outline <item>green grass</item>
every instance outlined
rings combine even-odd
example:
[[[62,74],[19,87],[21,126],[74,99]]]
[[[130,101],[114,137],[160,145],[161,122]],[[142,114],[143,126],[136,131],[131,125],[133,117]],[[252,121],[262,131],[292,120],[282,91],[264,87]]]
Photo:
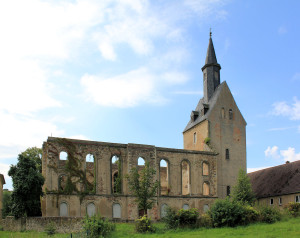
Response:
[[[191,230],[189,229],[182,229],[174,231],[173,230],[165,231],[164,228],[164,224],[160,223],[155,224],[158,230],[156,234],[139,234],[135,233],[134,228],[135,228],[133,223],[120,223],[116,225],[116,230],[111,237],[126,238],[146,237],[155,238],[157,237],[162,238],[195,237],[207,237],[211,238],[218,237],[216,238],[228,237],[239,237],[246,238],[250,237],[261,238],[269,238],[286,237],[290,238],[295,237],[300,237],[300,217],[298,218],[293,218],[273,224],[264,224],[260,223],[247,226],[243,227],[231,228],[224,228],[206,229],[204,228]],[[0,231],[0,238],[29,238],[48,237],[45,233],[31,232],[14,232]],[[64,234],[57,234],[51,237],[63,238],[70,237],[70,235]]]

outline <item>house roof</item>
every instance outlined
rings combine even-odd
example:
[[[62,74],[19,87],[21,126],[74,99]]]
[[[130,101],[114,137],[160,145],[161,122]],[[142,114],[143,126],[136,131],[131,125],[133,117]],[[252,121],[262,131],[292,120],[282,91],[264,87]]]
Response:
[[[291,194],[300,192],[300,159],[299,161],[288,163],[278,166],[265,169],[250,173],[248,175],[250,178],[252,184],[252,188],[257,197],[257,198],[261,198]]]
[[[190,120],[185,128],[183,132],[184,132],[190,129],[196,125],[207,119],[218,98],[220,93],[222,89],[226,83],[226,81],[224,81],[216,88],[213,95],[210,99],[208,103],[207,102],[205,103],[203,98],[200,99],[195,110],[199,115],[196,120],[190,119]],[[208,107],[208,112],[204,114],[200,112],[204,109],[204,108],[204,106]]]

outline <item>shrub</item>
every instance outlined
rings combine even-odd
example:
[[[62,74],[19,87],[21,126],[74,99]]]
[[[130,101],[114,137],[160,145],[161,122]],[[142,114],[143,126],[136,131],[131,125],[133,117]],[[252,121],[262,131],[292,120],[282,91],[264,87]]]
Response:
[[[166,223],[166,227],[169,229],[175,229],[179,227],[189,227],[191,228],[196,227],[198,218],[199,216],[198,210],[194,208],[185,210],[183,209],[181,209],[176,212],[176,210],[171,208],[167,208],[166,215],[164,218],[164,220]]]
[[[268,206],[269,207],[260,207],[259,210],[259,219],[261,222],[272,223],[273,223],[280,220],[281,218],[281,214],[278,209],[273,208]]]
[[[52,222],[48,224],[45,229],[45,233],[50,236],[54,235],[56,232],[56,228],[54,223]]]
[[[93,215],[95,216],[88,217],[86,216],[83,221],[83,228],[86,233],[87,233],[88,237],[94,238],[103,237],[107,237],[111,232],[115,230],[115,225],[110,222],[106,219],[98,215]]]
[[[245,223],[243,224],[247,224],[257,222],[259,218],[259,212],[254,208],[249,205],[245,205],[244,208],[244,213]]]
[[[0,231],[3,231],[4,230],[2,226],[0,226]]]
[[[214,227],[219,227],[228,226],[232,227],[243,224],[246,224],[245,214],[245,210],[243,206],[239,203],[230,201],[228,197],[224,200],[218,200],[214,203],[209,212]]]
[[[210,145],[211,139],[210,137],[207,137],[204,139],[204,143],[208,145]]]
[[[292,202],[288,203],[286,206],[285,204],[285,209],[287,210],[289,214],[295,217],[300,216],[300,203]]]
[[[197,227],[202,227],[209,228],[213,227],[212,219],[211,218],[209,214],[207,213],[203,214],[202,214],[198,220],[197,223]]]
[[[145,215],[139,219],[136,220],[136,231],[139,233],[154,233],[156,229],[155,228],[152,224],[152,223],[151,219],[146,216],[148,215]]]

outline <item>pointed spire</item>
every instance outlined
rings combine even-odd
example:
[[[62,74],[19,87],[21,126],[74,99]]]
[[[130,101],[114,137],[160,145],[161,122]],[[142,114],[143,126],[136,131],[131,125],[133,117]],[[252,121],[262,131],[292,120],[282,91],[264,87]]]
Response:
[[[211,36],[212,36],[212,33],[210,29],[210,36],[209,43],[208,47],[207,52],[205,63],[206,64],[217,64],[217,59],[216,57],[214,48]]]

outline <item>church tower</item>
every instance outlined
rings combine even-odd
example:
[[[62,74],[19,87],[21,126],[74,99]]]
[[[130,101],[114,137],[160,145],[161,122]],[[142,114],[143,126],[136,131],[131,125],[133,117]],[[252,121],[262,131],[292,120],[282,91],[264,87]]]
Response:
[[[184,144],[184,149],[190,150],[207,151],[213,151],[218,153],[217,170],[218,197],[223,198],[230,194],[233,186],[236,184],[239,169],[246,170],[246,122],[241,113],[231,93],[226,81],[220,82],[220,71],[221,67],[217,60],[211,35],[211,32],[204,66],[202,67],[203,77],[203,96],[198,103],[195,110],[191,112],[190,119],[183,132]]]

